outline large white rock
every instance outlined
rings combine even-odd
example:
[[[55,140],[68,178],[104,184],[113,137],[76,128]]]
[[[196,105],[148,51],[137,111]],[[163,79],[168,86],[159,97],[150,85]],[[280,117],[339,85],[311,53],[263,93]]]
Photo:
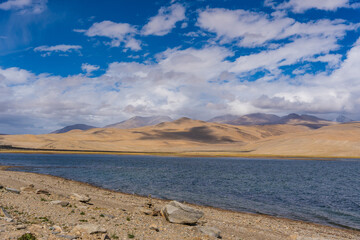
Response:
[[[165,205],[166,206],[162,209],[162,213],[167,220],[172,223],[185,224],[193,225],[197,223],[198,221],[204,214],[202,211],[193,208],[184,204],[182,204],[176,201],[171,201],[169,204]]]

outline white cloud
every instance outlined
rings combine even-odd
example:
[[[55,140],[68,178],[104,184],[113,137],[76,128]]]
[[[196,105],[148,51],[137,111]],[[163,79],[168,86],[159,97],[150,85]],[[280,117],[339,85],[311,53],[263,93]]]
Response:
[[[34,48],[34,51],[39,52],[44,52],[46,53],[41,56],[47,56],[51,55],[52,52],[63,52],[63,53],[75,51],[79,51],[82,47],[78,45],[71,45],[59,44],[61,45],[49,46],[41,46]]]
[[[163,36],[169,33],[174,28],[175,28],[176,23],[185,19],[185,8],[183,5],[179,4],[174,4],[169,7],[163,7],[161,8],[156,16],[150,18],[149,22],[143,27],[142,32],[143,35],[152,35]]]
[[[137,33],[137,29],[133,26],[127,23],[117,23],[110,21],[103,21],[99,22],[93,24],[89,29],[84,31],[80,29],[74,29],[74,31],[79,32],[84,32],[86,36],[93,37],[99,36],[102,37],[106,37],[111,39],[110,45],[113,47],[119,47],[121,43],[125,43],[125,48],[129,48],[136,51],[141,49],[141,41],[134,39],[134,35]]]
[[[273,18],[265,14],[241,10],[215,9],[207,9],[199,13],[197,24],[200,27],[208,31],[216,33],[218,38],[225,42],[229,42],[234,39],[238,39],[241,46],[251,47],[261,45],[270,40],[274,39],[288,27],[292,25],[296,20],[289,18]]]
[[[310,9],[316,9],[328,11],[335,11],[339,8],[348,8],[353,6],[349,4],[349,0],[292,0],[286,1],[280,4],[276,4],[276,2],[272,0],[266,0],[265,2],[265,6],[270,6],[276,9],[281,10],[288,9],[296,13],[302,13]]]
[[[359,25],[349,24],[342,20],[335,20],[331,21],[326,19],[304,23],[298,22],[291,18],[282,15],[274,14],[271,16],[267,14],[242,10],[214,9],[207,9],[199,13],[197,24],[200,27],[208,31],[216,33],[217,37],[220,41],[220,43],[228,43],[236,40],[240,46],[247,47],[254,47],[263,45],[271,41],[284,39],[295,36],[305,36],[314,35],[343,37],[345,35],[346,31],[356,29]]]
[[[0,68],[0,79],[3,84],[11,84],[9,85],[20,84],[25,83],[31,80],[34,76],[34,75],[29,72],[25,70],[14,67],[6,69],[4,69]]]
[[[277,70],[281,66],[285,66],[294,64],[300,61],[304,61],[308,58],[312,58],[312,56],[320,54],[327,54],[330,50],[335,50],[339,47],[336,43],[336,39],[333,37],[305,37],[296,39],[292,42],[280,47],[276,49],[271,50],[263,51],[259,53],[239,57],[236,61],[234,66],[230,70],[239,73],[243,73],[251,71],[260,68],[266,69],[270,71]],[[326,59],[318,58],[317,61],[329,61]]]
[[[83,63],[81,66],[82,71],[86,72],[87,74],[91,74],[91,73],[100,69],[100,67],[96,65],[92,65],[87,63]]]
[[[38,14],[43,12],[46,8],[46,6],[47,0],[10,0],[0,3],[0,9],[3,10],[11,10],[20,11],[18,12],[22,14],[29,13]]]
[[[199,49],[170,49],[158,55],[157,61],[152,63],[118,62],[110,64],[106,72],[98,77],[90,77],[82,74],[66,77],[33,74],[25,70],[16,68],[0,69],[0,115],[22,118],[26,116],[31,119],[46,119],[53,124],[59,122],[84,122],[98,126],[102,126],[135,115],[165,114],[174,117],[187,116],[204,119],[224,113],[243,114],[254,112],[264,112],[285,113],[290,111],[314,113],[345,112],[356,112],[360,105],[360,71],[358,67],[360,63],[360,40],[348,52],[345,60],[338,64],[338,69],[330,74],[321,72],[316,74],[300,73],[296,78],[290,78],[278,71],[278,66],[283,64],[276,56],[283,56],[285,62],[298,61],[299,53],[294,48],[304,52],[301,58],[307,59],[311,51],[325,53],[319,55],[331,62],[336,56],[326,53],[329,46],[322,46],[318,43],[322,41],[324,45],[333,44],[332,39],[298,39],[293,42],[252,57],[243,63],[251,62],[254,64],[264,59],[260,65],[273,71],[254,81],[239,81],[239,76],[251,67],[239,65],[240,58],[234,62],[226,60],[234,53],[222,47],[210,46]],[[96,69],[88,65],[83,65],[83,69]],[[39,126],[45,123],[39,120]],[[313,60],[319,58],[312,56]],[[273,62],[270,58],[276,58]],[[239,70],[239,66],[245,68]]]

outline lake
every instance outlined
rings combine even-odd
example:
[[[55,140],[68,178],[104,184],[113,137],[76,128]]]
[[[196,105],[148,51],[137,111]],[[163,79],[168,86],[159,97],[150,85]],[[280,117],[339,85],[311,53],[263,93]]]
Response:
[[[0,165],[21,166],[12,170],[48,174],[88,183],[105,188],[127,193],[131,193],[165,199],[171,199],[232,210],[255,213],[259,213],[334,226],[347,228],[360,229],[360,160],[346,159],[333,161],[266,159],[226,158],[192,158],[147,156],[103,155],[33,154],[0,154]]]

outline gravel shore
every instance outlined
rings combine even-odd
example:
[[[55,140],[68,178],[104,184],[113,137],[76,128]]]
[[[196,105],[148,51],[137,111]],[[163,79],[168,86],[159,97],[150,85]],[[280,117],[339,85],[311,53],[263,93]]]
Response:
[[[38,239],[168,239],[217,239],[203,232],[204,227],[213,228],[220,230],[222,239],[269,239],[273,240],[286,239],[298,240],[303,239],[360,239],[360,231],[341,229],[309,223],[261,215],[228,211],[215,208],[186,204],[191,207],[202,211],[204,215],[195,226],[169,223],[157,210],[163,208],[169,201],[162,200],[121,193],[95,187],[87,184],[52,176],[21,172],[15,172],[7,170],[3,167],[0,172],[0,239],[17,239],[26,233],[31,233]],[[90,198],[82,201],[78,197],[74,197],[73,193]]]

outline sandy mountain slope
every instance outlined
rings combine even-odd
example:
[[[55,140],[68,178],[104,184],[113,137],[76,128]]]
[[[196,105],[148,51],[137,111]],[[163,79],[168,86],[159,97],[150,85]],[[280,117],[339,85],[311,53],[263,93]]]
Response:
[[[296,132],[303,132],[310,131],[309,128],[302,126],[282,125],[262,126],[237,126],[199,121],[186,118],[182,118],[175,121],[162,123],[156,125],[130,129],[101,128],[91,129],[86,131],[76,130],[61,134],[29,135],[12,135],[0,137],[0,145],[11,145],[16,147],[50,149],[93,150],[115,151],[135,151],[144,152],[155,151],[168,152],[191,151],[241,151],[244,146],[267,138]]]
[[[276,155],[299,156],[337,156],[360,157],[360,122],[352,122],[350,123],[339,124],[323,127],[319,129],[304,132],[290,133],[276,137],[272,137],[248,144],[247,148],[254,154],[271,154]]]

